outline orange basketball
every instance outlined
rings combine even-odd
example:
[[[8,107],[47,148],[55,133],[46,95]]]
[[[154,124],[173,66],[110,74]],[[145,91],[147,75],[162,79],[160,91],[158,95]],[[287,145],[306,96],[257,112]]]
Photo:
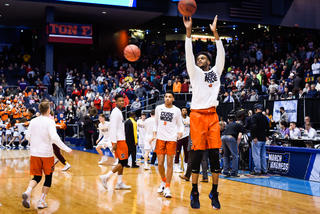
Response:
[[[140,49],[135,45],[131,44],[132,45],[127,45],[124,50],[124,55],[127,60],[133,62],[137,61],[140,57],[141,53]]]
[[[197,7],[197,5],[195,1],[196,0],[180,0],[178,4],[178,9],[181,14],[185,16],[189,16],[193,15],[196,11]]]

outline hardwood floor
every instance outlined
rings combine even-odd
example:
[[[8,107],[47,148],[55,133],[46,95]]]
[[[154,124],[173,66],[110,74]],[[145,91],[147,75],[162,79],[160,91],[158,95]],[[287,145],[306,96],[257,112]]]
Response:
[[[211,179],[206,183],[199,183],[201,210],[192,210],[189,205],[190,199],[191,183],[183,181],[179,178],[179,174],[174,174],[171,186],[172,199],[166,199],[156,193],[160,179],[156,167],[151,166],[151,170],[146,171],[141,167],[137,169],[124,169],[123,180],[125,184],[132,186],[131,190],[115,190],[114,188],[117,178],[114,174],[108,184],[109,189],[107,192],[102,186],[98,175],[106,173],[112,168],[113,158],[109,158],[107,165],[99,166],[97,163],[99,159],[98,155],[74,150],[74,156],[65,155],[66,160],[73,166],[68,172],[62,172],[63,164],[57,163],[53,178],[53,184],[47,197],[48,208],[39,211],[36,206],[41,194],[41,188],[44,178],[31,194],[31,209],[25,209],[22,205],[21,195],[26,189],[31,176],[29,174],[29,151],[25,150],[4,151],[0,149],[0,213],[6,214],[17,213],[60,213],[64,214],[83,213],[177,213],[212,213],[216,212],[223,213],[268,213],[272,214],[283,213],[319,213],[320,203],[320,197],[317,197],[232,181],[220,178],[219,184],[220,200],[222,208],[219,212],[211,208],[208,196],[211,189]]]

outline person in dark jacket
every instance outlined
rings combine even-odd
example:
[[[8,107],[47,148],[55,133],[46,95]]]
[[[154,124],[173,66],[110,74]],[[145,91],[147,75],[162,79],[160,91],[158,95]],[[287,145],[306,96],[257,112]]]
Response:
[[[254,109],[255,113],[252,117],[251,135],[252,141],[252,153],[254,164],[255,165],[254,170],[249,174],[253,175],[257,175],[258,176],[262,174],[263,175],[267,174],[266,150],[265,146],[267,137],[268,135],[269,137],[269,123],[266,116],[262,114],[262,105],[258,103],[254,105]]]
[[[93,126],[93,122],[88,115],[84,117],[85,121],[81,124],[83,124],[83,129],[85,137],[86,143],[87,141],[86,146],[84,150],[91,149],[93,149],[92,138],[92,134],[94,129]]]
[[[134,112],[130,112],[129,117],[125,123],[125,127],[126,143],[127,143],[129,156],[128,157],[131,155],[132,161],[132,168],[138,168],[140,167],[136,165],[136,154],[137,136],[137,124],[134,118],[135,118],[136,114]],[[129,167],[129,165],[125,166],[128,167]]]

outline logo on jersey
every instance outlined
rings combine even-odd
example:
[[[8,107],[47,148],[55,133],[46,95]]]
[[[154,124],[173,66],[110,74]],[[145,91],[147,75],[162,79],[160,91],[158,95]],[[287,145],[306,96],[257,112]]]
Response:
[[[138,128],[140,128],[144,129],[145,128],[144,124],[138,124]]]
[[[166,112],[161,112],[160,119],[161,120],[168,122],[172,122],[174,113]]]
[[[215,83],[214,82],[218,81],[218,77],[217,75],[214,71],[210,71],[212,72],[205,73],[205,82],[211,83]]]

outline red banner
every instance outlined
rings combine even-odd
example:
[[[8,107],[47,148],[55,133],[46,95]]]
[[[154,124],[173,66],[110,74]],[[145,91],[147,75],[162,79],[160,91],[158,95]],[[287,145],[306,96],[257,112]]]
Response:
[[[57,43],[64,43],[83,44],[92,44],[92,26],[90,25],[79,24],[63,23],[49,23],[46,30],[47,32],[47,40],[48,42]]]

